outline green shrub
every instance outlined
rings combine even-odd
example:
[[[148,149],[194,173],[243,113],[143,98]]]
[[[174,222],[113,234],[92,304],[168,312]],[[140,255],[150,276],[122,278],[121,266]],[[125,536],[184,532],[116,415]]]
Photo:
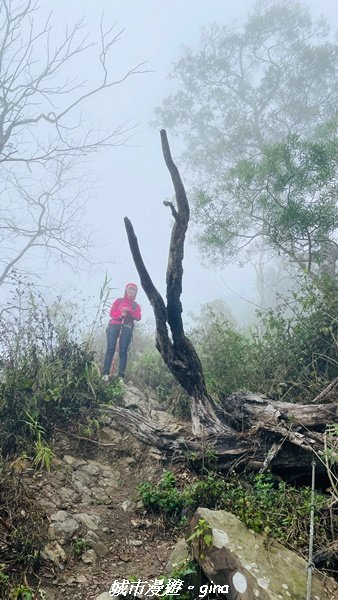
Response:
[[[182,495],[176,485],[176,479],[173,473],[169,471],[164,471],[159,483],[155,486],[149,482],[143,482],[138,487],[138,495],[146,509],[156,512],[163,512],[168,515],[178,514],[184,505],[184,501]]]
[[[55,425],[65,422],[70,417],[101,402],[108,402],[121,396],[117,385],[107,386],[102,382],[99,370],[94,360],[94,354],[80,338],[75,330],[62,320],[60,324],[56,315],[49,308],[38,294],[34,295],[30,287],[26,286],[17,292],[19,296],[16,302],[19,310],[3,311],[0,317],[0,450],[4,456],[31,450],[35,453],[35,464],[49,468],[52,457],[47,441],[51,438]]]
[[[128,375],[140,388],[149,387],[155,391],[159,399],[164,400],[168,398],[179,385],[165,364],[159,352],[154,347],[153,349],[149,349],[139,356],[137,360],[128,366]]]
[[[171,519],[175,517],[178,522],[182,509],[186,509],[190,515],[200,506],[217,509],[224,509],[234,514],[250,529],[258,533],[263,533],[300,552],[306,551],[308,546],[309,526],[311,502],[311,488],[298,489],[283,482],[275,483],[269,474],[252,476],[246,483],[234,475],[226,479],[216,474],[210,474],[184,486],[179,486],[174,475],[166,470],[157,484],[146,482],[141,484],[138,489],[138,495],[147,510],[154,512],[160,512]],[[331,541],[327,507],[328,501],[326,497],[317,494],[315,503],[316,517],[316,548],[323,547]]]
[[[280,299],[279,306],[264,313],[256,313],[260,321],[258,329],[244,332],[238,329],[230,315],[213,304],[202,307],[200,316],[196,318],[197,324],[189,334],[201,359],[208,390],[221,399],[241,389],[265,393],[275,398],[289,401],[308,402],[322,390],[328,382],[338,376],[338,291],[335,284],[324,279],[320,290],[314,287],[310,280],[305,278],[299,291],[287,299]]]
[[[167,405],[175,416],[190,417],[189,398],[183,389],[167,367],[158,351],[155,348],[146,350],[143,354],[139,354],[128,366],[128,376],[141,391],[149,388],[154,391],[158,399]]]
[[[292,301],[288,302],[288,306],[282,304],[275,309],[270,311],[263,317],[261,331],[254,336],[255,352],[255,364],[259,373],[256,389],[279,399],[303,402],[308,402],[321,391],[326,384],[338,375],[338,311],[337,290],[331,283],[323,282],[323,290],[318,290],[307,280],[300,292],[294,294]]]
[[[218,397],[227,396],[240,389],[255,389],[256,383],[256,374],[254,362],[254,349],[252,341],[249,336],[237,330],[235,325],[222,313],[215,313],[212,307],[203,309],[204,318],[200,320],[199,327],[192,330],[190,336],[201,359],[208,391]]]

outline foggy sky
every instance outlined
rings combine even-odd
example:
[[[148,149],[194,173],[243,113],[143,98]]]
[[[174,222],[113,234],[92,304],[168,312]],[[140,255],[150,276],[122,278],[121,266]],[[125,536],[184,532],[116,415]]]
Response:
[[[182,45],[193,45],[198,43],[200,28],[213,22],[226,23],[243,18],[254,2],[249,0],[144,0],[43,0],[39,18],[53,10],[52,22],[58,32],[62,32],[66,22],[70,27],[83,15],[94,40],[99,40],[99,26],[102,10],[106,26],[116,22],[116,31],[124,29],[123,36],[111,53],[110,70],[116,80],[141,61],[147,61],[143,67],[148,73],[133,76],[123,83],[96,97],[85,106],[84,113],[92,119],[93,125],[105,129],[114,129],[123,123],[134,127],[125,146],[106,149],[89,161],[94,180],[83,220],[94,228],[96,266],[84,273],[69,273],[65,268],[55,265],[45,281],[56,292],[73,299],[79,294],[97,297],[106,271],[115,288],[112,297],[120,295],[127,281],[139,281],[131,256],[122,218],[127,215],[133,223],[146,266],[160,292],[165,294],[165,273],[170,235],[171,219],[170,211],[161,203],[173,195],[171,180],[162,158],[159,132],[148,124],[154,117],[153,110],[176,84],[167,77],[173,62],[179,58]],[[245,308],[245,303],[229,291],[222,279],[238,294],[252,300],[255,296],[255,280],[252,268],[229,267],[219,272],[201,266],[198,252],[191,242],[190,235],[185,251],[182,301],[185,315],[191,311],[197,312],[200,304],[220,297],[235,306]],[[322,0],[310,3],[313,16],[324,14],[338,29],[338,8],[333,0]],[[91,52],[89,61],[81,66],[87,78],[95,80],[98,67],[95,52]],[[183,167],[177,159],[180,150],[177,139],[168,131],[172,153],[184,179]],[[140,290],[138,298],[142,306],[145,319],[153,314],[144,292]]]

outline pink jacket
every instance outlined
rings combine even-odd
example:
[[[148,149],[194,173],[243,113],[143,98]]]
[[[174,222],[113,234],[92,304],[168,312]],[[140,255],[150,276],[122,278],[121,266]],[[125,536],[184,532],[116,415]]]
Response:
[[[139,304],[133,300],[125,296],[123,298],[119,298],[114,301],[111,307],[110,312],[110,319],[109,324],[111,325],[124,323],[132,327],[135,320],[140,322],[141,318],[141,308]],[[126,308],[128,312],[126,316],[122,318],[122,309]]]

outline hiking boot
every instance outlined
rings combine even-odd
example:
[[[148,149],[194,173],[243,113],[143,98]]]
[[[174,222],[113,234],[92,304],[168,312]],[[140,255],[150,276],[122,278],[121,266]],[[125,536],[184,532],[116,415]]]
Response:
[[[102,379],[104,382],[108,382],[109,381],[109,377],[108,374],[104,374],[103,376],[102,374]]]

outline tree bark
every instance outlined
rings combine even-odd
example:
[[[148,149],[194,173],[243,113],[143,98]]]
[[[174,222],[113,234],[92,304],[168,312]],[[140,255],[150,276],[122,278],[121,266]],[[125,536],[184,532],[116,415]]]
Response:
[[[329,485],[325,463],[324,431],[327,423],[338,422],[338,403],[316,405],[284,404],[258,394],[241,393],[232,395],[225,401],[226,408],[221,429],[214,428],[216,432],[210,436],[210,429],[206,429],[201,437],[191,439],[182,424],[173,431],[166,430],[153,424],[148,418],[133,406],[119,407],[101,405],[101,410],[112,418],[112,425],[127,430],[143,442],[161,450],[165,459],[180,461],[189,460],[189,454],[194,457],[193,461],[202,462],[211,450],[217,458],[217,468],[224,471],[232,470],[262,472],[269,470],[289,481],[300,480],[310,484],[313,457],[316,461],[316,478],[325,487]]]
[[[338,413],[337,404],[317,404],[303,405],[275,402],[264,396],[256,394],[234,394],[224,401],[222,408],[217,405],[207,391],[201,362],[192,344],[184,332],[181,301],[183,269],[184,243],[189,220],[189,207],[184,187],[178,170],[172,159],[166,133],[162,129],[161,134],[163,156],[172,179],[176,197],[176,206],[171,202],[164,202],[171,210],[174,220],[171,238],[166,277],[166,304],[153,283],[143,261],[133,227],[128,218],[124,219],[130,248],[144,290],[153,308],[156,322],[156,346],[167,366],[189,396],[193,434],[197,440],[182,439],[176,434],[166,433],[152,426],[147,419],[136,419],[127,409],[115,408],[109,409],[123,425],[137,437],[169,453],[180,457],[189,450],[202,457],[207,447],[217,454],[219,468],[226,469],[238,468],[242,470],[246,468],[261,472],[269,468],[280,474],[291,473],[297,477],[306,476],[310,473],[313,456],[317,457],[318,470],[322,474],[326,474],[324,435],[326,425],[337,421]]]
[[[153,283],[143,261],[136,236],[132,225],[128,217],[124,218],[129,244],[135,265],[139,274],[142,286],[154,310],[156,326],[156,347],[161,354],[164,361],[172,373],[190,397],[190,402],[193,434],[197,436],[229,430],[222,421],[220,409],[209,395],[206,388],[201,362],[191,342],[185,334],[182,319],[182,306],[180,298],[182,291],[183,265],[185,236],[189,221],[190,211],[184,187],[178,170],[172,158],[167,138],[166,133],[163,129],[161,133],[162,150],[165,162],[170,173],[176,197],[176,208],[171,201],[163,204],[170,207],[174,222],[171,237],[166,277],[166,304]],[[171,333],[169,337],[168,325]]]

